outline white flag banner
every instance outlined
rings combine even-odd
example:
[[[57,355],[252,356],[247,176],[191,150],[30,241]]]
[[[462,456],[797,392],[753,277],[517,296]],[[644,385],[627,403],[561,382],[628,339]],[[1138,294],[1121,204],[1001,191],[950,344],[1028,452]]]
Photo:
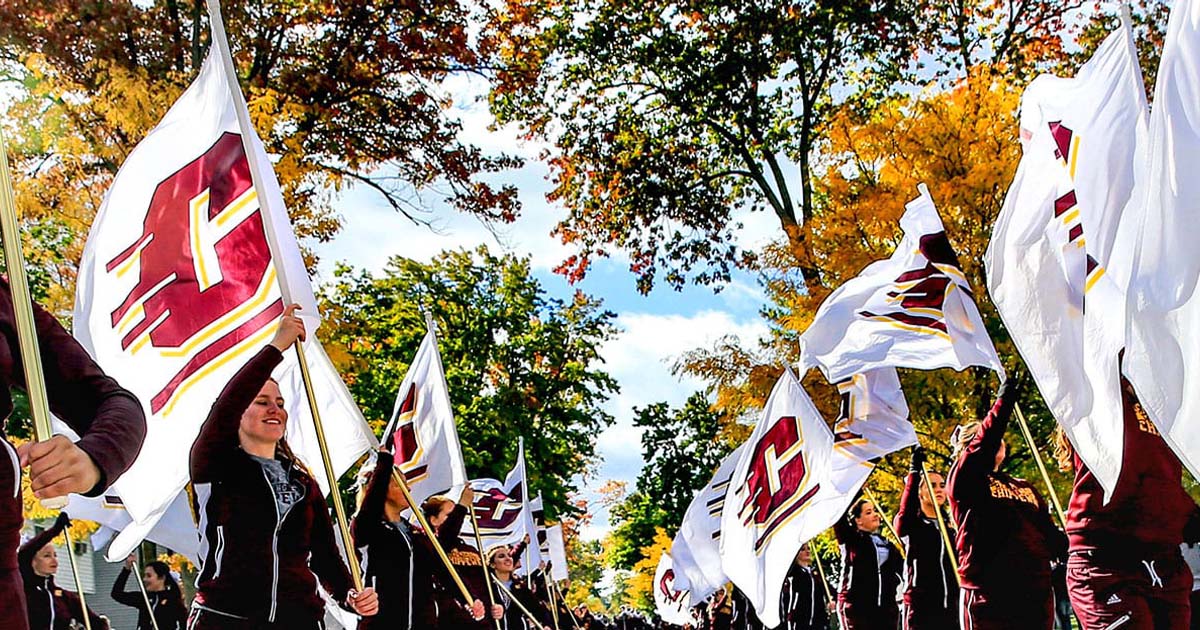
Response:
[[[537,549],[537,530],[530,501],[526,501],[527,487],[523,443],[523,438],[520,442],[517,461],[503,483],[493,479],[473,479],[470,483],[474,493],[473,504],[475,518],[485,551],[499,545],[515,545],[521,542],[528,536],[530,541],[521,560],[521,573],[528,571],[527,567],[537,568],[541,556]],[[464,536],[475,532],[469,519],[464,525]]]
[[[186,494],[181,492],[172,502],[162,516],[152,526],[141,532],[144,525],[135,523],[124,508],[119,496],[108,494],[94,498],[72,495],[65,510],[74,519],[90,520],[101,524],[100,529],[93,534],[90,541],[94,550],[106,547],[120,534],[131,527],[138,528],[140,538],[161,545],[185,556],[195,565],[199,567],[199,533],[191,513]],[[121,561],[134,550],[132,546],[124,555],[114,556],[111,561]]]
[[[1200,473],[1200,291],[1200,249],[1196,245],[1192,228],[1200,219],[1200,178],[1193,172],[1200,161],[1200,65],[1200,3],[1183,0],[1173,5],[1158,73],[1149,126],[1147,169],[1124,215],[1119,240],[1128,231],[1131,237],[1113,251],[1134,251],[1133,269],[1128,289],[1127,345],[1123,367],[1148,415],[1194,476]]]
[[[148,432],[138,460],[113,486],[132,516],[143,520],[166,509],[188,480],[188,451],[217,395],[239,367],[269,341],[285,306],[279,280],[286,277],[288,296],[301,305],[310,338],[315,338],[317,307],[271,164],[256,134],[239,126],[237,107],[217,45],[212,48],[196,79],[155,128],[133,150],[117,174],[94,221],[81,259],[74,314],[74,334],[102,368],[144,402]],[[251,161],[263,177],[257,189],[251,175]],[[273,260],[268,240],[276,242],[278,256]]]
[[[195,554],[199,535],[182,491],[165,511],[135,522],[123,508],[124,497],[113,488],[98,500],[72,496],[68,511],[72,516],[96,521],[120,532],[110,544],[106,555],[109,561],[121,561],[147,538],[186,555]],[[305,344],[311,381],[325,430],[331,463],[338,474],[345,473],[363,454],[377,447],[375,437],[341,378],[319,342],[311,338]],[[283,395],[288,413],[286,436],[287,444],[310,472],[327,495],[329,488],[308,402],[294,353],[288,353],[283,364],[275,370],[274,375]],[[120,505],[120,518],[113,510]],[[190,548],[179,541],[191,541]]]
[[[544,509],[543,500],[540,491],[530,504],[530,509],[536,529],[536,543],[538,548],[540,560],[543,562],[550,562],[550,551],[548,535],[548,530],[545,524]]]
[[[823,302],[814,319],[801,338],[802,364],[819,366],[831,382],[838,382],[868,370],[885,366],[924,369],[950,367],[959,370],[975,365],[988,367],[1003,375],[1003,369],[975,304],[972,291],[960,267],[928,191],[922,184],[920,196],[908,203],[899,223],[904,235],[891,258],[870,264],[856,277],[844,283]]]
[[[841,400],[839,417],[834,427],[834,447],[835,453],[832,484],[843,492],[856,492],[861,485],[860,471],[870,472],[874,466],[874,461],[893,452],[919,444],[915,429],[909,418],[909,410],[895,368],[879,368],[855,375],[850,379],[837,384]],[[841,470],[843,466],[860,470]]]
[[[400,387],[391,420],[385,429],[383,442],[392,446],[397,467],[405,475],[414,499],[419,503],[431,496],[467,484],[467,478],[452,408],[438,348],[437,337],[432,325],[421,343]]]
[[[698,605],[730,581],[722,568],[720,550],[721,523],[727,490],[738,461],[744,449],[743,444],[725,457],[707,485],[699,490],[686,511],[671,548],[671,555],[674,560],[675,584],[682,590],[688,590],[691,595],[691,605]]]
[[[1123,459],[1123,410],[1117,357],[1125,342],[1124,291],[1129,273],[1128,256],[1112,256],[1120,218],[1133,192],[1139,145],[1144,148],[1147,110],[1142,80],[1130,27],[1124,23],[1109,36],[1073,79],[1044,75],[1033,81],[1023,95],[1021,113],[1022,160],[994,228],[986,259],[989,289],[996,307],[1049,407],[1070,438],[1075,450],[1108,494],[1115,488]]]
[[[821,491],[832,489],[830,481],[833,436],[813,403],[791,370],[786,368],[769,397],[758,422],[744,446],[731,478],[722,513],[720,548],[724,572],[753,604],[757,615],[767,628],[779,625],[779,601],[784,580],[802,543],[828,527],[827,523],[814,530],[808,512]]]
[[[558,583],[569,579],[566,551],[561,523],[547,528],[547,535],[551,578]]]
[[[676,590],[675,581],[675,572],[672,557],[665,551],[660,557],[653,583],[653,594],[656,612],[661,619],[669,623],[680,626],[694,623],[690,608],[691,598],[687,590]]]

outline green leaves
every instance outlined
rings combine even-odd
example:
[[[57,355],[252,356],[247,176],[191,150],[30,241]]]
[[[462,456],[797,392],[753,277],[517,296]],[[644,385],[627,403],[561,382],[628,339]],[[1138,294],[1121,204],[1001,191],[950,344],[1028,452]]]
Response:
[[[321,297],[326,320],[319,332],[368,420],[381,424],[390,416],[400,384],[426,330],[422,310],[430,310],[437,325],[440,349],[468,472],[473,477],[503,477],[515,462],[518,438],[524,436],[531,487],[543,492],[549,521],[577,509],[567,503],[567,494],[575,490],[575,476],[586,473],[595,458],[594,437],[613,420],[600,406],[618,386],[601,368],[600,345],[615,334],[614,315],[602,309],[598,300],[577,292],[569,302],[548,297],[530,271],[528,260],[509,255],[496,257],[482,247],[473,251],[445,251],[428,264],[396,257],[379,276],[341,266]]]

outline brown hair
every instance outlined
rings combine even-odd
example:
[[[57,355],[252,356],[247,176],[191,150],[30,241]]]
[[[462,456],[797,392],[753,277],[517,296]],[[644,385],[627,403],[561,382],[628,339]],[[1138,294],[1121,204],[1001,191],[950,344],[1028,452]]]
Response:
[[[975,419],[971,419],[963,422],[955,429],[951,437],[952,447],[952,459],[957,460],[960,455],[976,436],[982,425],[980,421]]]
[[[425,515],[427,519],[431,519],[442,511],[444,505],[455,503],[448,498],[443,496],[432,496],[424,501],[421,505],[421,509]]]

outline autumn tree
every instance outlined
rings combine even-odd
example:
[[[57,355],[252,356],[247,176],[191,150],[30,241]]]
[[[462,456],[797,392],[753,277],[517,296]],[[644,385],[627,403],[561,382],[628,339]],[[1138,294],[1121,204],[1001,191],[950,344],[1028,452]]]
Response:
[[[331,208],[337,193],[352,184],[374,190],[396,211],[422,222],[434,198],[490,221],[512,221],[519,209],[514,187],[489,183],[484,176],[518,164],[512,157],[490,155],[459,137],[462,125],[446,111],[452,103],[440,83],[451,74],[487,75],[496,68],[481,39],[468,35],[468,24],[486,19],[487,9],[469,0],[436,0],[429,2],[273,0],[262,2],[225,2],[224,11],[236,65],[256,130],[272,154],[292,220],[301,236],[324,241],[336,232],[342,219]],[[53,286],[53,305],[63,307],[73,292],[74,271],[88,227],[120,163],[195,76],[210,44],[207,13],[201,0],[116,1],[12,0],[0,4],[0,78],[13,99],[3,123],[14,156],[17,196],[33,260],[51,278],[42,285]]]
[[[528,260],[511,255],[495,256],[482,246],[476,250],[443,252],[427,264],[394,256],[379,275],[339,266],[333,282],[320,295],[324,322],[318,333],[367,419],[379,426],[391,416],[399,386],[427,329],[422,311],[430,311],[438,329],[440,351],[469,476],[503,478],[515,461],[519,437],[524,437],[530,487],[542,491],[549,520],[574,512],[567,499],[576,478],[593,464],[595,436],[613,420],[600,406],[618,387],[602,368],[601,345],[616,333],[613,313],[603,310],[599,301],[578,291],[567,301],[549,297],[531,272]]]

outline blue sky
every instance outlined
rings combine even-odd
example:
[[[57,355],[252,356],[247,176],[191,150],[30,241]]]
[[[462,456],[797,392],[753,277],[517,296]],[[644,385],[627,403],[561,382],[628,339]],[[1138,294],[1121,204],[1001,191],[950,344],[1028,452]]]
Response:
[[[622,390],[605,405],[617,421],[598,437],[597,449],[602,460],[594,476],[581,482],[586,498],[595,499],[595,491],[610,479],[632,482],[642,466],[640,432],[632,427],[633,409],[663,400],[677,406],[703,385],[695,379],[674,377],[669,370],[674,359],[687,350],[708,346],[721,336],[732,334],[751,344],[768,330],[757,313],[765,300],[752,275],[738,274],[719,294],[705,287],[688,287],[680,292],[661,286],[645,297],[637,292],[627,261],[618,251],[594,264],[586,280],[573,287],[551,269],[572,252],[549,233],[564,211],[545,201],[547,168],[536,159],[542,147],[518,141],[514,129],[488,130],[492,120],[484,104],[474,99],[483,87],[477,83],[452,81],[447,87],[458,104],[453,111],[464,123],[462,138],[490,151],[515,151],[528,159],[525,167],[493,179],[517,185],[524,209],[520,220],[493,233],[478,220],[434,204],[428,217],[436,229],[419,226],[396,213],[372,191],[352,188],[335,202],[345,225],[332,242],[314,246],[322,261],[318,282],[329,280],[334,264],[339,261],[374,271],[380,271],[390,256],[401,255],[424,261],[444,250],[485,245],[492,249],[530,257],[535,274],[550,295],[568,298],[577,287],[604,300],[604,307],[616,313],[620,334],[603,347],[604,367],[618,382]],[[760,246],[780,232],[775,217],[760,212],[739,217],[746,227],[737,237],[742,246]],[[595,519],[585,535],[599,538],[609,529],[607,516],[593,500]]]

